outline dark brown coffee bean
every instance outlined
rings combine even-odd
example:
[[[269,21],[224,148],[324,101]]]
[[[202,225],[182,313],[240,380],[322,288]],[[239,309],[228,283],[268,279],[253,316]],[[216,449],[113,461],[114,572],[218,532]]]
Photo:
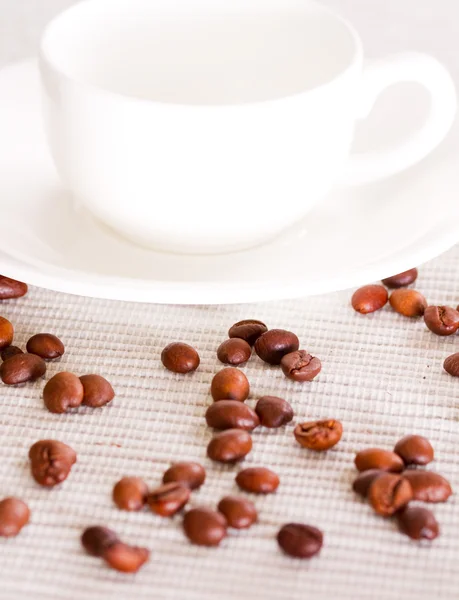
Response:
[[[282,370],[285,376],[291,380],[300,382],[311,381],[321,372],[321,362],[318,358],[314,357],[304,350],[299,350],[283,356],[281,363]]]
[[[446,358],[443,364],[445,371],[449,374],[455,377],[459,377],[459,353],[455,353]]]
[[[292,421],[294,414],[293,410],[290,404],[282,398],[270,396],[264,396],[258,400],[255,409],[255,411],[259,418],[261,426],[262,425],[269,428],[277,428]]]
[[[43,486],[50,487],[54,486],[64,481],[68,476],[72,467],[77,462],[77,456],[75,451],[69,446],[57,440],[42,440],[33,444],[29,451],[29,458],[31,462],[31,472],[36,482]]]
[[[101,407],[112,401],[115,395],[113,388],[109,382],[102,376],[94,374],[89,374],[79,377],[81,383],[82,383],[84,392],[82,404],[92,407]]]
[[[424,316],[423,315],[428,304],[424,296],[416,290],[408,289],[397,289],[391,293],[389,300],[391,307],[398,313],[404,316],[412,318]]]
[[[9,358],[18,354],[23,354],[23,352],[20,348],[16,346],[11,345],[2,349],[0,353],[0,358],[1,356],[2,361],[6,361]]]
[[[106,549],[102,557],[111,568],[124,573],[135,573],[148,561],[150,553],[148,549],[135,546],[131,546],[120,541],[117,541]]]
[[[318,528],[303,524],[297,523],[290,523],[283,526],[279,531],[277,535],[277,541],[281,549],[288,555],[295,558],[307,559],[312,557],[318,553],[321,549],[323,544],[323,534]]]
[[[413,498],[420,501],[433,503],[444,502],[452,495],[452,489],[450,483],[443,477],[436,472],[421,470],[407,470],[403,472],[403,476],[411,485],[413,492]]]
[[[190,345],[178,342],[176,343],[171,343],[164,348],[161,355],[161,360],[165,368],[175,373],[185,374],[195,371],[198,367],[200,363],[200,358],[198,352]]]
[[[247,378],[243,372],[233,367],[228,367],[218,372],[213,378],[211,384],[211,394],[214,400],[214,401],[225,400],[235,400],[243,402],[248,398],[250,390],[250,386]]]
[[[430,330],[437,335],[442,336],[448,336],[454,334],[459,328],[459,312],[451,307],[445,306],[429,306],[425,309],[424,316],[425,323],[429,330]]]
[[[30,511],[27,505],[20,499],[13,497],[7,497],[0,501],[0,537],[15,537],[29,521],[30,517]]]
[[[170,483],[166,483],[151,491],[147,498],[147,502],[151,510],[158,515],[165,517],[173,516],[175,514],[186,505],[189,500],[191,492],[188,486],[179,482],[172,482]]]
[[[31,382],[43,376],[46,371],[46,364],[41,357],[31,354],[17,354],[9,358],[0,365],[0,376],[3,382],[8,385],[15,385],[27,382]]]
[[[12,299],[21,297],[25,295],[28,291],[28,287],[25,283],[0,275],[0,300]]]
[[[388,300],[388,294],[386,289],[380,285],[367,285],[360,288],[354,292],[351,302],[353,309],[361,314],[367,314],[372,313],[384,307]]]
[[[257,512],[253,503],[246,498],[234,496],[226,496],[218,503],[218,510],[223,514],[226,519],[228,526],[237,529],[243,529],[248,528],[257,521]]]
[[[118,535],[112,530],[105,527],[97,526],[92,526],[85,529],[81,537],[81,542],[87,553],[93,556],[101,557],[107,549],[119,540]]]
[[[185,515],[183,521],[183,525],[184,531],[189,540],[194,544],[206,546],[217,546],[227,534],[227,523],[225,518],[221,513],[202,507],[190,509]]]
[[[394,448],[394,452],[400,456],[406,465],[426,465],[434,459],[434,450],[431,444],[425,437],[418,435],[407,435],[398,441]]]
[[[12,324],[5,318],[0,316],[0,349],[6,348],[6,347],[11,345],[14,335],[14,329]]]
[[[272,365],[279,365],[283,357],[287,354],[297,351],[299,348],[299,341],[297,336],[292,332],[280,329],[273,329],[267,331],[259,337],[255,343],[255,350],[258,356],[264,361]]]
[[[208,426],[217,429],[222,430],[235,428],[251,431],[259,425],[259,418],[253,409],[241,402],[234,400],[223,400],[215,402],[207,409],[205,417]]]
[[[233,338],[225,341],[220,345],[217,351],[217,358],[223,363],[238,366],[248,361],[252,352],[252,348],[247,342],[242,339],[237,338]]]
[[[55,413],[65,413],[68,409],[80,406],[83,400],[84,392],[83,386],[79,378],[74,374],[67,372],[60,372],[52,377],[45,386],[43,392],[43,397],[45,405],[50,412]],[[4,365],[9,363],[3,363]]]
[[[394,514],[401,508],[408,504],[413,498],[413,491],[408,481],[398,474],[392,473],[384,473],[373,480],[368,490],[368,498],[370,503],[375,511],[382,516],[386,517]]]
[[[439,525],[433,513],[424,507],[415,507],[407,507],[397,513],[397,518],[399,529],[400,531],[408,536],[412,539],[417,540],[425,539],[432,540],[436,538],[439,534]]]
[[[33,336],[29,339],[26,346],[27,352],[38,355],[44,359],[50,360],[58,358],[64,354],[65,350],[64,346],[61,340],[53,334],[45,333],[41,333]]]
[[[299,424],[295,427],[294,434],[297,441],[300,445],[311,450],[318,451],[325,451],[336,445],[341,439],[343,430],[342,425],[339,420],[331,419],[318,421],[308,422]]]
[[[278,488],[280,481],[278,475],[269,469],[262,467],[250,467],[239,472],[236,477],[236,484],[243,490],[249,492],[260,494],[264,494],[273,493]]]
[[[360,472],[369,470],[370,469],[379,469],[384,471],[397,472],[397,473],[403,471],[404,467],[404,462],[395,452],[377,448],[367,448],[357,453],[354,461],[356,467]]]
[[[204,467],[197,463],[193,462],[181,462],[172,465],[163,475],[163,483],[178,482],[185,484],[192,490],[197,489],[205,483],[206,473]]]
[[[266,326],[263,322],[256,320],[244,320],[235,324],[229,329],[228,334],[229,338],[238,338],[242,339],[252,346],[260,336],[268,330]]]
[[[209,443],[207,449],[207,455],[212,460],[224,463],[230,463],[242,460],[252,449],[252,439],[249,433],[243,430],[237,429],[228,429],[215,435]]]
[[[353,483],[353,490],[358,494],[366,498],[369,488],[374,479],[385,472],[385,471],[378,469],[369,469],[360,473]]]
[[[418,276],[418,272],[416,268],[414,268],[395,275],[382,280],[382,283],[388,287],[388,288],[395,289],[407,286],[411,284],[416,280]]]
[[[119,509],[129,511],[138,511],[142,509],[146,503],[148,494],[148,486],[140,477],[124,477],[116,483],[113,489],[113,498],[114,502]]]

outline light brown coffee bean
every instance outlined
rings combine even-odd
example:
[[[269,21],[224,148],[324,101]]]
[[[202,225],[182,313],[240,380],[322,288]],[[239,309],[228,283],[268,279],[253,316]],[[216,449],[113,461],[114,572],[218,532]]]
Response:
[[[369,488],[374,479],[380,475],[386,472],[380,469],[370,469],[360,473],[353,483],[353,489],[355,492],[363,497],[367,496]]]
[[[211,384],[211,394],[214,401],[225,400],[235,400],[243,402],[248,398],[250,391],[250,386],[246,375],[238,369],[232,367],[228,367],[218,372],[213,378]]]
[[[382,283],[389,288],[394,289],[407,286],[414,282],[418,276],[418,272],[416,268],[413,268],[393,276],[383,279]]]
[[[106,549],[102,557],[111,568],[124,573],[136,573],[148,561],[150,553],[148,549],[135,546],[131,546],[120,541],[117,541]]]
[[[283,526],[279,531],[277,535],[277,541],[281,549],[288,555],[295,558],[308,559],[316,555],[321,550],[323,543],[323,534],[318,528],[303,524],[297,523],[290,523]]]
[[[455,353],[446,358],[443,364],[443,367],[447,373],[455,377],[459,377],[459,353]]]
[[[82,383],[84,392],[82,404],[92,407],[101,407],[112,401],[115,396],[115,393],[110,383],[102,376],[94,374],[89,374],[79,377],[81,383]]]
[[[28,292],[28,287],[25,283],[0,275],[0,300],[15,299],[23,296]]]
[[[273,493],[278,488],[280,481],[278,475],[274,472],[267,468],[261,467],[250,467],[239,472],[236,477],[236,484],[243,490],[249,492],[260,494],[264,494]]]
[[[418,435],[407,435],[400,439],[394,447],[394,452],[400,456],[406,465],[426,465],[434,459],[434,450],[431,444],[425,437]]]
[[[413,498],[413,491],[410,484],[405,478],[398,474],[392,473],[384,473],[373,480],[368,490],[368,498],[370,503],[375,511],[382,516],[387,517],[393,515],[400,509],[409,503]]]
[[[65,352],[64,344],[62,342],[57,336],[47,333],[41,333],[33,336],[29,339],[26,346],[27,352],[37,355],[46,360],[52,360],[61,357]]]
[[[14,330],[13,326],[10,321],[5,318],[0,316],[0,350],[7,347],[11,345],[14,335]]]
[[[396,289],[390,296],[389,301],[392,308],[398,313],[404,316],[412,318],[423,316],[424,312],[428,305],[427,301],[423,295],[417,291],[412,289]]]
[[[262,334],[255,342],[255,350],[258,356],[265,362],[272,365],[279,365],[283,357],[287,354],[297,351],[299,348],[299,341],[297,336],[292,332],[280,329],[272,329]]]
[[[0,501],[0,537],[15,537],[29,521],[30,517],[30,511],[27,505],[20,499],[13,497],[7,497]]]
[[[77,456],[75,451],[69,446],[57,440],[42,440],[33,444],[29,451],[29,458],[31,462],[31,469],[32,475],[36,482],[43,486],[51,487],[61,483],[68,477],[72,467],[77,462]]]
[[[450,484],[444,477],[437,473],[430,471],[409,469],[403,472],[402,476],[410,483],[413,491],[413,499],[431,503],[444,502],[452,495],[452,489]]]
[[[191,492],[188,486],[179,482],[173,482],[164,484],[153,490],[148,494],[147,502],[151,510],[158,515],[164,517],[168,517],[172,516],[182,509],[189,500]]]
[[[251,346],[253,346],[257,339],[268,330],[266,326],[263,322],[256,320],[244,320],[235,324],[229,329],[228,334],[229,338],[239,338],[244,340]]]
[[[79,378],[74,374],[67,372],[60,372],[52,377],[45,386],[43,392],[43,397],[46,408],[53,413],[63,413],[71,408],[75,408],[81,405],[84,395],[84,388]]]
[[[163,483],[178,482],[188,486],[192,490],[197,489],[204,484],[206,477],[206,472],[203,466],[198,463],[192,462],[180,462],[172,465],[163,475]]]
[[[225,518],[221,513],[202,507],[198,507],[190,510],[185,514],[183,521],[184,532],[192,544],[207,546],[217,546],[227,536],[227,523]]]
[[[239,338],[230,338],[232,339],[225,340],[219,347],[217,351],[217,358],[223,363],[236,366],[240,365],[248,361],[252,352],[252,348],[246,341]]]
[[[251,431],[259,425],[259,419],[255,411],[247,405],[241,402],[234,400],[222,400],[213,403],[207,410],[205,417],[208,426],[217,429],[222,430],[236,428]]]
[[[397,472],[403,471],[404,467],[404,462],[395,452],[377,448],[367,448],[357,453],[354,461],[357,469],[362,472],[371,469],[379,469],[384,471]]]
[[[2,361],[6,361],[9,358],[18,354],[23,354],[23,352],[20,348],[16,346],[11,345],[4,348],[0,351],[0,356],[2,360]]]
[[[15,385],[34,381],[43,376],[46,371],[46,364],[42,358],[33,354],[21,353],[23,354],[17,354],[9,358],[0,365],[0,376],[3,382],[8,385]]]
[[[296,426],[294,431],[294,435],[298,443],[302,446],[311,450],[318,451],[324,451],[328,450],[337,444],[341,440],[343,429],[342,424],[336,419],[323,420],[301,423]]]
[[[456,333],[459,328],[459,312],[451,307],[445,306],[428,306],[424,312],[424,321],[429,330],[440,336],[448,336]]]
[[[385,288],[380,285],[367,285],[360,288],[354,292],[351,302],[355,311],[361,314],[367,314],[372,313],[384,307],[388,300],[388,294]]]
[[[200,358],[198,352],[191,346],[184,343],[178,342],[176,343],[171,343],[164,348],[161,355],[161,360],[165,368],[175,373],[186,374],[195,371],[198,367],[200,363]]]
[[[119,509],[129,511],[138,511],[142,509],[146,503],[148,494],[148,486],[140,477],[124,477],[116,483],[113,489],[113,501]]]
[[[397,513],[397,519],[399,530],[406,535],[415,540],[419,540],[423,539],[432,540],[436,538],[439,534],[439,526],[435,517],[431,511],[425,508],[416,506],[412,508],[408,506]]]
[[[303,382],[311,382],[320,372],[322,367],[321,362],[317,357],[314,357],[304,350],[299,350],[283,356],[280,364],[283,372],[286,377],[294,381]]]
[[[253,503],[246,498],[234,496],[226,496],[218,503],[218,509],[225,517],[228,526],[237,529],[243,529],[248,528],[257,521],[257,512]]]
[[[264,396],[258,400],[255,409],[256,414],[258,415],[261,425],[270,428],[277,428],[292,421],[294,414],[292,407],[287,401],[281,398],[272,396]]]
[[[233,463],[241,460],[252,450],[252,438],[248,432],[240,429],[228,429],[215,435],[209,443],[207,449],[207,454],[210,459],[218,462],[227,463]]]

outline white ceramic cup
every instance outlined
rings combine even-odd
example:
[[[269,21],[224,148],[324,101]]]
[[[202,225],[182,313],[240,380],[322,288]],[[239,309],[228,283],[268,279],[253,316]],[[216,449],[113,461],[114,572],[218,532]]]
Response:
[[[59,15],[48,26],[42,38],[40,58],[46,127],[53,157],[63,182],[93,215],[130,240],[149,247],[176,252],[214,253],[241,249],[268,240],[304,216],[337,182],[360,183],[384,178],[409,167],[427,155],[446,136],[456,113],[455,87],[446,69],[431,56],[414,53],[402,54],[364,66],[361,40],[352,27],[334,12],[307,0],[85,0]],[[431,110],[422,128],[399,146],[374,155],[349,156],[356,119],[366,117],[379,93],[390,85],[404,81],[420,82],[431,94]]]

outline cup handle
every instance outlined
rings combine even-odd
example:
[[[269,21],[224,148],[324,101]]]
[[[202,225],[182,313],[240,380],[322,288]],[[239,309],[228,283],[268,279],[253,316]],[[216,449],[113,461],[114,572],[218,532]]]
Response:
[[[395,55],[382,60],[369,63],[364,69],[362,82],[360,107],[358,118],[364,119],[369,115],[379,94],[388,87],[401,82],[416,82],[427,88],[431,96],[431,107],[425,122],[419,130],[395,147],[379,152],[351,154],[339,181],[343,185],[359,185],[385,178],[404,170],[418,162],[426,156],[445,138],[453,123],[457,107],[456,92],[454,83],[446,68],[433,57],[420,53],[410,52]]]

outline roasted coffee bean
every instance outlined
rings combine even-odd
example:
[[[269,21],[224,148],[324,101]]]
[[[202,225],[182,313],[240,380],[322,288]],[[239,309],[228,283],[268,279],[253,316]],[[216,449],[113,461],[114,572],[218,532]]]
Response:
[[[424,317],[425,323],[429,330],[430,330],[437,335],[442,336],[448,336],[454,334],[459,328],[459,312],[451,307],[445,306],[428,306],[424,312]]]
[[[112,401],[115,395],[115,393],[110,383],[102,376],[94,374],[90,374],[79,377],[81,383],[82,383],[84,392],[82,404],[92,407],[101,407]]]
[[[245,340],[238,338],[233,338],[225,341],[220,345],[217,351],[217,358],[223,363],[238,366],[248,361],[252,352],[252,348]]]
[[[14,329],[12,324],[5,318],[0,316],[0,350],[8,346],[12,343],[14,335]]]
[[[385,517],[390,516],[409,503],[413,498],[413,491],[410,484],[405,478],[398,474],[392,473],[384,473],[374,479],[368,490],[368,499],[374,510],[380,515]]]
[[[77,462],[77,456],[75,451],[69,446],[57,440],[42,440],[33,444],[29,451],[29,458],[31,462],[31,472],[36,482],[43,486],[50,487],[54,486],[64,481],[68,476],[72,467]]]
[[[218,509],[225,517],[228,526],[237,529],[243,529],[248,528],[257,521],[257,512],[253,503],[246,498],[234,496],[226,496],[218,503]]]
[[[213,378],[211,384],[211,394],[214,400],[214,401],[225,400],[235,400],[243,402],[248,398],[250,390],[250,386],[247,378],[243,372],[233,367],[228,367],[218,372]]]
[[[29,339],[26,346],[27,352],[38,355],[44,359],[52,360],[60,357],[64,354],[65,350],[64,346],[61,340],[53,334],[45,333],[41,333],[33,336]]]
[[[360,473],[353,483],[353,490],[358,494],[366,498],[369,488],[375,478],[386,472],[380,469],[370,469]]]
[[[397,513],[397,519],[399,530],[411,538],[411,539],[418,540],[424,539],[431,540],[435,539],[439,534],[439,525],[433,513],[425,508],[416,506],[414,507],[407,507]]]
[[[266,326],[263,322],[256,320],[244,320],[235,324],[229,329],[228,334],[229,338],[239,338],[244,340],[251,346],[253,346],[257,339],[268,330]]]
[[[459,377],[459,353],[455,353],[446,358],[443,364],[443,366],[446,372],[455,377]]]
[[[292,557],[304,559],[310,558],[317,554],[321,549],[323,544],[323,534],[318,528],[303,524],[297,523],[290,523],[283,526],[279,531],[277,535],[277,541],[281,549],[288,555]]]
[[[13,497],[7,497],[0,501],[0,537],[15,537],[29,521],[30,517],[30,511],[27,505],[20,499]]]
[[[84,392],[83,386],[79,378],[74,374],[67,372],[60,372],[52,377],[45,386],[43,392],[43,397],[45,405],[50,412],[55,413],[65,413],[68,409],[80,406],[83,400]]]
[[[21,353],[23,354],[17,354],[9,358],[0,365],[0,376],[3,382],[8,385],[15,385],[27,382],[31,382],[43,376],[46,371],[46,364],[42,358],[33,354]]]
[[[21,297],[25,295],[28,291],[28,287],[25,283],[0,275],[0,300],[12,299]]]
[[[351,302],[354,310],[362,314],[367,314],[372,313],[384,307],[388,300],[388,294],[386,289],[380,285],[367,285],[360,288],[353,294]]]
[[[444,502],[449,498],[452,493],[451,485],[444,477],[435,472],[422,470],[405,470],[402,475],[411,485],[413,492],[413,498],[420,501],[433,503]]]
[[[255,342],[255,350],[258,356],[264,361],[272,365],[279,365],[283,357],[287,354],[297,351],[299,348],[299,341],[297,336],[292,332],[280,329],[272,329],[262,334]]]
[[[195,371],[198,367],[200,363],[200,358],[198,352],[190,345],[178,342],[176,343],[171,343],[164,348],[161,355],[161,360],[165,368],[175,373],[185,374]]]
[[[416,290],[408,289],[397,289],[391,293],[389,300],[391,307],[398,313],[404,316],[412,318],[424,316],[423,315],[428,305],[424,296]]]
[[[185,484],[192,490],[197,489],[205,483],[206,473],[204,467],[197,463],[193,462],[180,462],[172,465],[163,475],[163,483],[178,482]]]
[[[23,354],[23,352],[20,348],[16,346],[11,345],[2,349],[0,353],[0,358],[1,356],[2,361],[6,361],[9,358],[18,354]]]
[[[189,540],[194,544],[206,546],[217,546],[227,534],[227,523],[225,518],[221,513],[202,507],[190,509],[185,515],[183,521],[183,525],[184,531]]]
[[[118,571],[126,573],[135,573],[148,561],[150,553],[148,549],[135,546],[131,546],[120,541],[118,541],[107,548],[102,557],[110,567]]]
[[[166,517],[172,516],[185,506],[189,499],[191,494],[190,489],[187,485],[179,482],[172,482],[164,484],[153,490],[148,494],[147,502],[151,510],[155,513],[161,516]]]
[[[426,465],[434,459],[434,450],[431,444],[425,437],[418,435],[407,435],[398,441],[394,448],[394,452],[400,456],[406,465]]]
[[[207,410],[205,415],[207,424],[210,427],[221,430],[236,428],[251,431],[259,425],[259,418],[253,409],[241,402],[234,400],[221,400],[212,404]]]
[[[294,381],[302,382],[311,381],[321,372],[321,362],[318,358],[314,357],[304,350],[299,350],[285,355],[282,359],[280,364],[283,372],[286,377]]]
[[[93,556],[101,557],[110,546],[119,541],[118,535],[112,530],[105,527],[97,526],[92,526],[87,528],[86,528],[81,537],[81,542],[87,553]]]
[[[242,460],[252,449],[252,439],[249,433],[243,430],[237,429],[228,429],[215,435],[209,443],[207,449],[207,455],[212,460],[224,463],[230,463]]]
[[[414,268],[395,275],[382,280],[382,283],[388,287],[388,288],[395,289],[407,286],[414,282],[418,276],[418,272],[416,268]]]
[[[269,428],[276,428],[286,424],[293,420],[294,413],[290,404],[282,398],[271,396],[264,396],[258,400],[255,409],[255,411],[259,418],[261,426],[262,425]]]
[[[397,472],[403,471],[404,467],[404,463],[398,454],[387,450],[376,448],[367,448],[357,453],[354,461],[356,467],[360,472],[369,470],[370,469],[379,469],[384,471]]]
[[[343,430],[342,425],[339,420],[331,419],[325,420],[301,423],[296,426],[294,431],[294,435],[298,443],[302,446],[311,450],[318,451],[325,451],[336,445],[341,439]]]
[[[273,493],[278,488],[280,481],[278,475],[269,469],[262,467],[250,467],[239,472],[236,477],[236,484],[243,490],[249,492],[260,494],[264,494]]]
[[[140,477],[124,477],[116,483],[113,489],[113,498],[114,502],[119,509],[129,511],[138,511],[142,509],[146,503],[148,494],[148,486]]]

